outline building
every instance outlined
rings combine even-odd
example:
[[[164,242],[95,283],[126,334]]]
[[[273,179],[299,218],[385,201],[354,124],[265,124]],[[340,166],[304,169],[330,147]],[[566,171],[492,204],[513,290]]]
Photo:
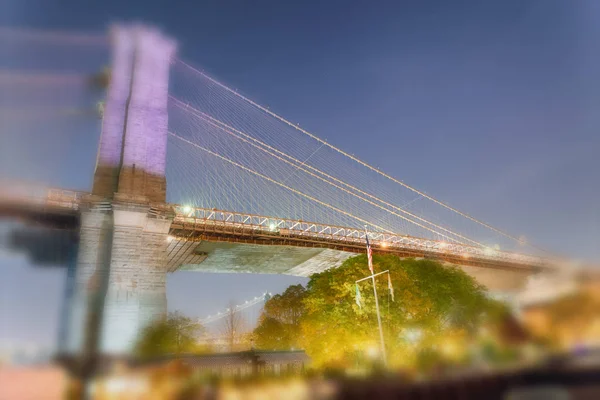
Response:
[[[250,350],[237,352],[203,354],[197,355],[193,354],[163,357],[147,361],[129,362],[130,367],[152,368],[161,366],[175,361],[185,368],[204,375],[224,377],[240,377],[256,375],[297,375],[302,373],[310,363],[310,359],[303,350],[283,351]]]
[[[303,350],[293,351],[272,351],[250,350],[248,351],[186,356],[180,359],[184,364],[196,371],[212,375],[225,376],[244,376],[260,374],[273,375],[301,374],[309,363],[310,359]]]

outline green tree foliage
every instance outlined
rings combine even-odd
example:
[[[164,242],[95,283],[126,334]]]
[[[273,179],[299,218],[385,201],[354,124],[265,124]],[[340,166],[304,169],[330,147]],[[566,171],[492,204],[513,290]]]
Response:
[[[304,306],[303,301],[306,295],[306,289],[301,285],[294,285],[287,288],[285,292],[275,295],[266,302],[264,309],[253,335],[256,347],[263,349],[289,349],[298,347],[301,333],[300,323],[304,313]]]
[[[376,278],[377,288],[388,357],[391,366],[415,366],[424,356],[428,361],[433,353],[449,358],[458,357],[459,350],[469,335],[474,333],[480,325],[500,308],[497,303],[487,298],[482,287],[460,269],[427,260],[401,259],[392,255],[374,255],[375,272],[389,270],[395,291],[395,302],[391,301],[388,289],[388,281],[385,274]],[[359,360],[374,356],[379,344],[374,298],[371,279],[359,284],[362,297],[362,308],[355,303],[355,281],[368,275],[367,259],[365,255],[351,258],[339,267],[311,276],[304,301],[305,314],[302,318],[302,344],[317,367],[348,367],[356,364]]]
[[[177,312],[170,313],[166,319],[147,326],[141,333],[135,346],[134,352],[138,357],[147,358],[165,355],[199,352],[205,350],[197,346],[197,338],[205,330],[199,323]]]

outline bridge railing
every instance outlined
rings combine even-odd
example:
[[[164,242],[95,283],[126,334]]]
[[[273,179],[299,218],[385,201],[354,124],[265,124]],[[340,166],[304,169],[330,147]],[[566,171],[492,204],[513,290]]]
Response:
[[[57,189],[49,189],[47,195],[46,199],[46,203],[53,206],[62,207],[73,209],[78,209],[80,205],[80,202],[85,193],[81,192],[72,191]]]
[[[204,208],[177,205],[173,205],[176,212],[175,222],[187,224],[219,226],[232,229],[248,229],[269,234],[275,234],[283,236],[306,237],[312,239],[331,240],[364,245],[366,232],[362,229],[322,224],[297,220],[277,218],[252,214]],[[369,233],[369,239],[373,246],[385,249],[390,248],[409,249],[434,253],[455,255],[466,259],[473,258],[501,261],[528,266],[545,266],[548,262],[543,258],[525,254],[511,253],[490,248],[476,247],[453,242],[447,242],[390,233],[374,231]]]

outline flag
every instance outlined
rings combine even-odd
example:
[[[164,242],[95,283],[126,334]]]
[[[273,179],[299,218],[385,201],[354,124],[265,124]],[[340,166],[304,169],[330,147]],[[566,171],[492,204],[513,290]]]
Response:
[[[356,292],[355,301],[359,308],[362,308],[361,301],[361,295],[360,293],[358,284],[356,284]]]
[[[391,280],[391,277],[388,271],[388,287],[389,291],[392,301],[396,301],[394,299],[394,291]]]
[[[369,269],[371,273],[372,274],[373,274],[373,270],[372,253],[372,249],[369,242],[368,235],[368,233],[365,229],[365,234],[367,250],[368,264]]]

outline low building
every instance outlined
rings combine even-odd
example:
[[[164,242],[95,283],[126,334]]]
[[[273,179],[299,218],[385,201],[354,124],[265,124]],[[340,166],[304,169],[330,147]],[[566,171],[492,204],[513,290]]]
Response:
[[[303,350],[287,351],[248,350],[239,352],[203,354],[199,355],[182,355],[166,357],[149,361],[134,363],[141,367],[161,365],[175,360],[184,366],[191,368],[194,372],[198,372],[203,374],[227,377],[258,375],[280,375],[301,374],[310,363],[310,359]]]
[[[182,362],[197,371],[224,376],[243,376],[255,374],[267,374],[271,375],[292,374],[299,374],[304,371],[309,362],[309,358],[303,350],[295,351],[269,351],[251,350],[242,352],[228,353],[221,353],[202,355],[193,355],[180,358]]]

